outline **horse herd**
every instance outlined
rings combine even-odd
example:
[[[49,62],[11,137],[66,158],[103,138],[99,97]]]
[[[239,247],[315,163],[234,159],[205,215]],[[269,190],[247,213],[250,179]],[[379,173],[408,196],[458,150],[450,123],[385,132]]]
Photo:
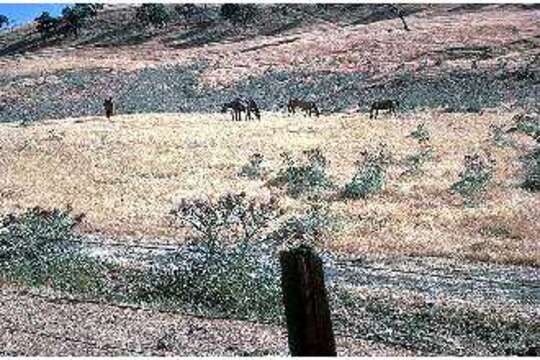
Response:
[[[245,115],[245,120],[251,120],[254,116],[257,120],[261,120],[261,115],[260,110],[253,98],[247,98],[237,97],[231,101],[223,104],[221,110],[222,114],[231,109],[232,121],[241,121],[243,112]],[[295,115],[297,110],[303,111],[305,116],[310,116],[314,115],[318,118],[321,113],[317,105],[314,101],[309,101],[296,98],[290,98],[287,104],[287,113]],[[370,119],[377,117],[379,110],[388,110],[389,113],[395,114],[396,110],[399,105],[399,102],[395,100],[386,99],[373,102],[370,108]],[[114,104],[111,97],[108,97],[103,103],[105,110],[106,117],[109,119],[114,113]]]

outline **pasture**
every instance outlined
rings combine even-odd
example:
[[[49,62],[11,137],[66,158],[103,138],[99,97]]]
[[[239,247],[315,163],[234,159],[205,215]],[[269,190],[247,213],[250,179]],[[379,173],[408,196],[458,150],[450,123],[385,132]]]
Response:
[[[97,234],[116,239],[130,238],[140,242],[157,238],[164,242],[182,242],[186,233],[170,224],[169,212],[181,199],[199,197],[215,198],[227,192],[245,192],[250,196],[262,198],[277,195],[281,207],[290,214],[306,208],[309,201],[288,196],[284,189],[269,186],[268,182],[282,166],[281,152],[297,153],[318,147],[329,161],[329,175],[340,188],[351,179],[361,152],[385,143],[392,158],[383,190],[366,199],[353,200],[330,196],[323,201],[339,225],[323,247],[328,250],[360,256],[367,254],[435,256],[501,263],[538,265],[540,261],[537,235],[540,231],[540,197],[519,187],[524,171],[520,158],[534,147],[533,140],[518,134],[508,135],[511,145],[499,146],[493,142],[490,133],[490,124],[504,126],[511,123],[512,114],[491,112],[480,114],[447,113],[428,111],[400,114],[396,116],[382,115],[372,121],[366,113],[338,114],[312,119],[298,115],[289,117],[282,113],[263,113],[261,121],[231,122],[229,114],[165,114],[121,115],[108,122],[104,117],[69,118],[62,121],[47,121],[29,126],[8,123],[0,125],[0,174],[0,211],[19,212],[34,205],[49,208],[70,204],[75,212],[87,215],[78,230],[85,234]],[[463,169],[463,156],[477,152],[488,153],[496,160],[495,175],[480,205],[464,206],[462,198],[449,190]],[[424,163],[420,172],[406,175],[408,157],[423,147],[409,135],[421,123],[431,134],[432,158]],[[257,180],[239,176],[239,171],[254,152],[264,156],[265,175]]]

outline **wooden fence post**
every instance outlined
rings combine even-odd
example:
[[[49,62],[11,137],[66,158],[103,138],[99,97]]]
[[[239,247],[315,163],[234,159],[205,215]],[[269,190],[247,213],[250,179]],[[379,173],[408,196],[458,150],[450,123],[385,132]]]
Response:
[[[289,348],[292,356],[336,356],[336,348],[331,321],[327,295],[324,283],[324,276],[321,259],[316,255],[310,247],[302,245],[300,247],[280,253],[282,288],[287,323]]]

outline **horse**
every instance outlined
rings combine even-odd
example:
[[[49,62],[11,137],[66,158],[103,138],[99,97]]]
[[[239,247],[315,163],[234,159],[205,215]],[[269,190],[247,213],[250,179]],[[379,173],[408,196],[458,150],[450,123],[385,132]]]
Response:
[[[291,98],[287,104],[287,110],[289,115],[291,114],[289,113],[295,114],[296,112],[296,108],[299,108],[305,112],[310,118],[313,112],[315,116],[319,117],[320,113],[320,112],[315,102],[311,101],[307,101],[300,99],[295,98]]]
[[[247,98],[249,99],[245,100],[247,103],[246,109],[247,109],[246,115],[246,119],[251,119],[251,114],[252,112],[259,121],[261,118],[260,111],[256,103],[252,98]]]
[[[236,98],[230,102],[226,103],[225,102],[222,106],[221,112],[224,113],[229,109],[233,110],[232,111],[232,120],[235,121],[240,121],[241,119],[241,113],[246,111],[247,110],[245,105],[241,99],[240,98]]]
[[[396,113],[396,109],[399,105],[399,101],[395,100],[386,99],[386,100],[375,101],[371,106],[370,111],[370,119],[375,118],[378,116],[378,111],[388,109],[390,114],[391,113],[395,114]],[[375,112],[375,116],[373,116],[373,112]]]
[[[107,119],[111,119],[110,118],[114,113],[114,104],[111,97],[108,98],[103,101],[103,105],[105,109],[105,115]]]
[[[245,99],[237,97],[230,102],[223,104],[221,112],[223,113],[230,109],[232,110],[232,120],[241,121],[241,113],[244,112],[246,113],[246,120],[252,120],[252,112],[259,121],[260,119],[260,111],[257,105],[253,99],[249,98]]]

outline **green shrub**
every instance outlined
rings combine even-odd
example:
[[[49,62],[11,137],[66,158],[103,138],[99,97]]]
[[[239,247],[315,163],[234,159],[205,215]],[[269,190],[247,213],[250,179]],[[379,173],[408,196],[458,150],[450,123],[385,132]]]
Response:
[[[410,134],[411,137],[417,139],[419,143],[424,143],[429,141],[430,139],[430,132],[426,129],[425,124],[422,123],[417,126],[415,130],[413,130]]]
[[[271,224],[282,215],[276,199],[272,198],[266,201],[258,201],[254,199],[248,199],[245,193],[238,194],[225,194],[216,201],[204,199],[183,199],[177,207],[170,212],[176,225],[180,227],[188,227],[194,234],[194,239],[199,243],[204,243],[210,251],[229,244],[240,244],[245,247],[250,243],[259,243],[265,239],[265,235]]]
[[[172,20],[172,15],[165,5],[161,4],[143,4],[137,8],[135,17],[143,26],[147,26],[151,25],[159,28],[163,27]]]
[[[507,138],[507,135],[502,126],[499,126],[494,124],[490,124],[489,128],[490,134],[490,139],[496,146],[500,147],[509,146],[513,146],[514,144],[511,140]]]
[[[487,156],[482,156],[479,154],[475,154],[471,155],[466,155],[464,159],[464,169],[460,174],[460,180],[455,183],[451,186],[451,191],[460,194],[464,199],[466,205],[475,205],[480,199],[487,189],[487,188],[493,177],[496,163],[494,159]]]
[[[110,269],[110,265],[106,263],[81,254],[75,245],[67,243],[75,238],[72,229],[80,220],[82,216],[72,217],[70,209],[62,210],[57,209],[47,210],[35,207],[19,215],[9,214],[2,219],[0,233],[0,267],[3,277],[9,280],[26,284],[32,286],[48,286],[58,290],[79,293],[106,294],[108,285],[106,276],[106,272]]]
[[[390,160],[390,154],[386,151],[386,146],[381,144],[376,152],[370,152],[366,151],[362,152],[363,160],[358,162],[357,163],[357,169],[355,174],[350,182],[346,184],[342,194],[344,198],[358,199],[362,198],[363,199],[379,191],[383,188],[385,181],[386,170]]]
[[[264,161],[264,156],[258,153],[256,153],[251,155],[248,164],[244,165],[240,171],[238,176],[247,177],[251,179],[261,178],[263,175],[263,170],[262,166]]]
[[[257,14],[257,7],[253,4],[223,4],[220,8],[220,14],[224,19],[229,21],[235,24],[246,24],[255,21]]]
[[[329,238],[331,233],[335,227],[335,220],[330,214],[327,208],[320,203],[311,204],[309,209],[302,215],[292,216],[287,219],[269,236],[275,243],[282,244],[286,243],[291,244],[297,244],[299,243],[314,246],[320,245],[325,239]]]
[[[434,151],[431,147],[427,147],[429,148],[422,149],[413,154],[406,157],[405,162],[406,167],[407,165],[407,170],[402,175],[413,175],[418,174],[423,172],[422,168],[426,162],[431,161],[433,158]]]
[[[190,258],[187,262],[182,254],[167,255],[151,268],[137,274],[134,281],[129,279],[132,289],[130,296],[138,302],[155,303],[182,309],[190,313],[195,313],[207,316],[225,316],[230,318],[245,319],[256,321],[276,321],[280,319],[282,310],[278,269],[270,257],[255,246],[244,247],[239,244],[209,248],[207,243],[198,243],[192,247]]]
[[[327,173],[327,168],[329,163],[320,150],[317,148],[302,152],[303,157],[299,159],[295,159],[291,157],[286,153],[281,154],[285,166],[279,172],[277,176],[272,183],[279,185],[285,184],[287,187],[287,191],[290,196],[297,197],[305,194],[319,196],[323,191],[335,188]]]
[[[0,263],[10,263],[23,260],[32,263],[42,262],[51,256],[56,255],[63,244],[63,241],[72,239],[73,237],[71,230],[75,226],[82,216],[72,217],[70,209],[64,210],[55,209],[53,210],[47,210],[37,207],[35,207],[18,216],[11,214],[5,216],[2,220],[2,227],[0,233]]]

